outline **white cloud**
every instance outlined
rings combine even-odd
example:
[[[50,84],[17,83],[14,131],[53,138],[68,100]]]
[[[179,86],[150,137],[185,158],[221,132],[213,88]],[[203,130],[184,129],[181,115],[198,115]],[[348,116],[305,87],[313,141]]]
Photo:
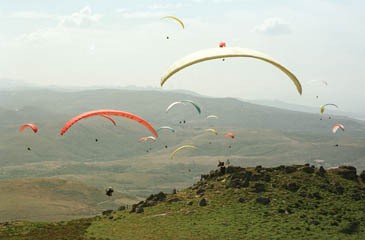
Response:
[[[88,6],[83,7],[80,11],[72,13],[71,15],[63,16],[60,19],[59,26],[68,27],[86,27],[93,23],[99,22],[102,16],[101,14],[97,14],[93,13],[90,7]]]
[[[278,18],[269,18],[265,20],[264,21],[261,25],[259,25],[254,27],[253,30],[255,32],[271,35],[279,35],[290,34],[291,32],[291,30],[289,24],[283,21],[282,19]]]

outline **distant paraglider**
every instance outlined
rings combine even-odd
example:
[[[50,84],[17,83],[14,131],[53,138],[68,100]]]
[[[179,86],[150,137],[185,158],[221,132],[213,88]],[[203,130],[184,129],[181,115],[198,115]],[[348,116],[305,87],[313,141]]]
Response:
[[[301,84],[295,75],[285,67],[271,57],[257,51],[249,49],[238,48],[228,47],[223,48],[216,48],[198,51],[179,60],[173,64],[162,74],[160,83],[161,87],[163,86],[168,79],[176,73],[185,68],[198,63],[214,59],[233,57],[244,57],[255,58],[269,63],[280,69],[283,72],[290,78],[295,85],[299,94],[302,94],[302,88]]]
[[[220,42],[219,45],[220,48],[222,48],[226,47],[226,43],[224,42]]]
[[[218,135],[218,134],[217,130],[216,130],[212,128],[208,128],[210,129],[206,129],[203,131],[214,133],[212,134]]]
[[[172,103],[166,108],[165,112],[167,113],[175,106],[179,104],[183,104],[185,105],[187,103],[191,104],[196,109],[199,114],[201,114],[201,110],[199,106],[194,102],[190,100],[180,100],[182,101],[177,101]]]
[[[344,126],[342,124],[336,123],[338,124],[334,124],[332,128],[332,132],[335,134],[337,131],[337,130],[341,129],[343,132],[345,130]]]
[[[20,129],[20,132],[22,132],[27,128],[33,129],[31,130],[35,133],[39,132],[38,131],[38,128],[35,124],[29,123],[22,125]]]
[[[115,190],[111,187],[109,187],[105,190],[105,194],[110,197],[111,197],[114,191]]]
[[[160,19],[171,19],[175,21],[180,24],[180,25],[184,30],[185,26],[185,23],[184,25],[183,21],[178,18],[174,16],[165,16]]]
[[[188,148],[192,149],[196,149],[198,148],[192,145],[185,145],[180,147],[179,147],[173,151],[170,155],[170,159],[173,159],[176,153],[184,149],[190,149]]]

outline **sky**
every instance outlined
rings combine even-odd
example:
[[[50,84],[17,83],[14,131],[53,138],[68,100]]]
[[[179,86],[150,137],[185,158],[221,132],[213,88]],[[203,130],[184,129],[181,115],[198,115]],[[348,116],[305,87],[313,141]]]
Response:
[[[261,61],[247,58],[219,60],[201,63],[183,70],[167,81],[162,89],[183,89],[214,97],[232,97],[244,99],[259,99],[278,100],[294,104],[317,106],[330,102],[336,103],[344,111],[365,114],[365,80],[365,43],[365,13],[365,1],[357,0],[213,0],[156,1],[140,0],[128,1],[106,0],[68,0],[60,1],[38,0],[0,0],[0,80],[10,79],[21,84],[25,82],[41,86],[82,87],[118,87],[131,86],[160,88],[160,78],[167,68],[177,60],[198,50],[218,47],[219,42],[224,41],[230,46],[254,49],[271,56],[289,69],[298,77],[303,87],[303,96],[298,94],[294,85],[286,75],[271,65]],[[169,19],[160,19],[166,15],[174,15],[183,20],[186,26],[183,30],[176,22]]]

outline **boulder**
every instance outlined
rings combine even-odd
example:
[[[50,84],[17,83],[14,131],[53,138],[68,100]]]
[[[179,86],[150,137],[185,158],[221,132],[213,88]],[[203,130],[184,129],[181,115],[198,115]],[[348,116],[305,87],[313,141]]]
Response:
[[[106,210],[102,212],[102,216],[103,215],[107,216],[112,214],[113,210]]]
[[[254,191],[257,193],[264,192],[266,188],[265,189],[265,184],[261,183],[255,183],[254,187]]]
[[[119,207],[118,210],[119,211],[123,211],[127,208],[125,207],[127,206],[123,205]]]
[[[307,165],[299,169],[302,171],[306,173],[310,174],[314,173],[315,169],[309,166],[309,163],[307,167]]]
[[[325,177],[326,170],[322,167],[324,166],[320,166],[318,173],[318,175],[323,177],[324,175]]]
[[[356,168],[352,166],[339,166],[338,168],[334,168],[327,171],[329,171],[333,172],[333,173],[338,175],[346,179],[356,181],[357,179]]]
[[[198,205],[202,207],[207,205],[207,200],[205,198],[201,198],[203,199],[200,199],[198,204],[200,204]]]
[[[256,197],[256,202],[260,204],[267,205],[270,203],[270,199],[265,197],[258,197],[257,199]]]

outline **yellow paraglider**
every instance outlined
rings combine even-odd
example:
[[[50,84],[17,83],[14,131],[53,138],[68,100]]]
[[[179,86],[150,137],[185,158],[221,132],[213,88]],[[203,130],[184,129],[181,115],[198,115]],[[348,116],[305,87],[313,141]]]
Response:
[[[205,129],[205,131],[215,133],[213,134],[218,135],[218,133],[215,129],[211,128],[207,129]]]
[[[177,152],[178,152],[183,149],[190,148],[196,149],[198,148],[192,145],[185,145],[180,147],[179,147],[172,152],[170,156],[170,159],[174,159],[173,158]]]
[[[198,51],[179,60],[170,66],[166,71],[161,77],[161,88],[167,80],[173,75],[183,69],[194,64],[214,59],[234,57],[246,57],[259,59],[269,63],[280,69],[282,71],[292,80],[298,90],[299,94],[302,94],[302,88],[301,84],[295,75],[285,67],[279,63],[271,57],[264,54],[260,52],[254,50],[241,48],[231,47],[227,47],[223,48],[216,48]]]
[[[184,23],[178,18],[174,16],[165,16],[160,19],[166,19],[167,18],[172,19],[178,22],[182,27],[184,30],[185,26]]]

